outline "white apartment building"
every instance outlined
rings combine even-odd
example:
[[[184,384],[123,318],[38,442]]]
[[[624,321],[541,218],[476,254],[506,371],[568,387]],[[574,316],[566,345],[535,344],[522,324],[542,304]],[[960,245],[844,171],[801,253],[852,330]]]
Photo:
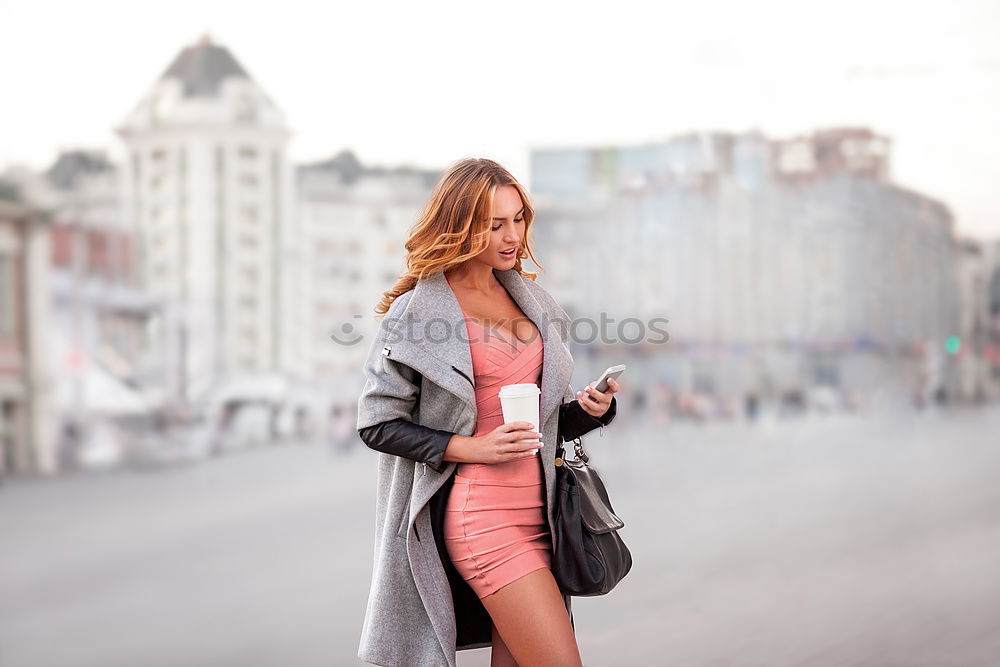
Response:
[[[125,218],[137,226],[142,287],[164,302],[163,313],[152,325],[153,344],[159,348],[167,393],[183,404],[196,403],[227,377],[286,371],[291,366],[292,338],[284,330],[291,322],[295,265],[294,188],[287,150],[291,133],[283,113],[227,49],[204,37],[181,51],[150,90],[115,129],[125,145],[127,159],[123,169]]]
[[[345,400],[356,399],[361,363],[377,327],[374,308],[383,293],[392,287],[404,269],[404,243],[440,174],[436,172],[402,167],[392,169],[365,167],[347,150],[325,161],[298,167],[298,214],[302,267],[295,292],[299,295],[293,338],[296,351],[296,375],[319,382],[325,394]]]

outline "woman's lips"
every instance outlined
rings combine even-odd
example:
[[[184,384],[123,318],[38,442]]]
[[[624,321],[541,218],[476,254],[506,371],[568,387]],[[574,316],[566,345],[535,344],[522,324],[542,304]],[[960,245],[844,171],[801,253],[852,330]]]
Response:
[[[506,257],[512,257],[515,255],[516,249],[513,249],[509,252],[505,252],[501,251],[499,254],[503,255]]]

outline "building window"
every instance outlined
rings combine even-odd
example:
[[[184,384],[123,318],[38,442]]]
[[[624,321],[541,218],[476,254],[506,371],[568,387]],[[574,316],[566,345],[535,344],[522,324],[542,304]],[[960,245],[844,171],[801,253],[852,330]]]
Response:
[[[7,335],[12,335],[16,332],[17,324],[17,292],[15,288],[15,257],[0,254],[0,334]]]
[[[259,208],[255,205],[245,205],[241,207],[241,215],[244,220],[252,222],[256,222],[259,218]]]
[[[238,150],[238,154],[241,159],[251,160],[255,160],[257,157],[257,151],[255,147],[249,146],[241,146]]]

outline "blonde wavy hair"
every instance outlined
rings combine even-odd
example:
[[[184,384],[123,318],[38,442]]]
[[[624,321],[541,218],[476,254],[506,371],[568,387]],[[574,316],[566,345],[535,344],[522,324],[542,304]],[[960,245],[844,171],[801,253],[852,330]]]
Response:
[[[537,280],[537,274],[522,271],[522,258],[529,257],[539,268],[544,270],[534,257],[529,242],[534,213],[527,191],[505,168],[495,161],[484,158],[464,158],[450,165],[436,185],[419,218],[410,229],[409,236],[404,245],[407,252],[405,260],[406,269],[374,308],[378,317],[385,314],[396,297],[414,288],[419,280],[440,271],[445,271],[474,257],[487,248],[491,232],[494,196],[499,187],[510,185],[517,189],[524,206],[523,216],[525,228],[521,246],[517,250],[514,268],[522,275],[532,280]]]

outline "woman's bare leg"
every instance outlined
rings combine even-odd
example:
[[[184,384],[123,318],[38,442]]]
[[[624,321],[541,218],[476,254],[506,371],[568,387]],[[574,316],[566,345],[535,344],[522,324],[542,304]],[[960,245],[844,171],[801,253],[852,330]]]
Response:
[[[520,667],[511,654],[495,624],[492,624],[492,646],[490,667]]]
[[[502,636],[505,646],[520,667],[582,667],[582,663],[568,612],[559,589],[549,568],[545,567],[534,571],[504,586],[494,593],[481,599],[492,619],[494,626]]]

